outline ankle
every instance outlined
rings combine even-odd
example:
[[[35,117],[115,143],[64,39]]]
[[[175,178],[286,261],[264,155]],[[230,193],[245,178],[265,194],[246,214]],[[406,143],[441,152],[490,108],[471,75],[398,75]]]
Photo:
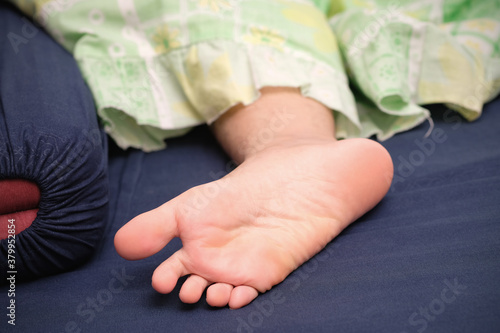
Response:
[[[280,135],[280,136],[267,141],[261,140],[263,141],[256,140],[251,144],[247,145],[243,145],[239,153],[241,157],[241,162],[258,155],[294,148],[298,147],[313,146],[318,146],[331,144],[337,141],[334,137],[330,136],[310,135]]]
[[[312,99],[302,96],[298,89],[286,88],[264,88],[260,98],[252,104],[247,106],[241,105],[236,106],[220,117],[212,126],[214,133],[224,149],[238,164],[254,154],[272,147],[282,147],[294,143],[334,140],[334,124],[332,115],[330,110],[320,103]]]

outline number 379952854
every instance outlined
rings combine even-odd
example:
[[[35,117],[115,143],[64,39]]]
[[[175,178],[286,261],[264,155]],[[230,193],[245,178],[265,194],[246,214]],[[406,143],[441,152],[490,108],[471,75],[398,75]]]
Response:
[[[15,266],[15,241],[16,243],[15,234],[15,219],[9,219],[8,222],[8,265],[12,270]]]

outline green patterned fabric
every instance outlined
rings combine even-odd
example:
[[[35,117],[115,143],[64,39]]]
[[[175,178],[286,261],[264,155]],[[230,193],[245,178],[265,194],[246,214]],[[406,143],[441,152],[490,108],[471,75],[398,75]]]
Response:
[[[422,105],[433,103],[445,103],[471,121],[479,117],[484,103],[498,94],[500,87],[500,0],[477,1],[467,0],[400,0],[396,1],[368,0],[148,0],[10,0],[46,28],[49,33],[74,55],[94,95],[99,115],[107,131],[122,148],[135,147],[148,151],[165,148],[164,139],[184,134],[194,126],[215,121],[220,115],[238,103],[250,104],[259,97],[259,89],[265,86],[300,87],[302,94],[319,101],[334,112],[337,138],[377,136],[381,141],[430,119],[429,113]]]

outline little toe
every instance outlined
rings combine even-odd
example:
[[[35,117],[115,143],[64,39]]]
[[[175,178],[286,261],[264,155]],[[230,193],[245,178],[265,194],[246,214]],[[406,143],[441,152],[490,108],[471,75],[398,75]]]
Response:
[[[209,284],[207,280],[200,276],[196,275],[191,275],[183,284],[180,291],[179,296],[182,302],[186,303],[191,304],[195,303],[199,301],[204,291]]]
[[[224,283],[215,283],[208,288],[207,293],[207,303],[212,306],[217,307],[223,307],[228,304],[233,287],[232,285]]]
[[[237,286],[232,290],[228,304],[231,309],[237,309],[247,305],[253,301],[257,297],[259,293],[255,288],[248,286]]]

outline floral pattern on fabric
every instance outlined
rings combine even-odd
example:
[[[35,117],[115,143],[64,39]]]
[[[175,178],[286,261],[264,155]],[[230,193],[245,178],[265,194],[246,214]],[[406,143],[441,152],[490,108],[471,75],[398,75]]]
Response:
[[[303,95],[317,100],[331,109],[335,116],[337,138],[377,136],[381,140],[416,126],[431,117],[422,104],[445,103],[471,121],[480,116],[483,104],[498,94],[500,87],[500,0],[484,1],[456,0],[401,0],[393,2],[382,0],[134,0],[29,0],[9,0],[46,28],[52,36],[74,55],[94,95],[99,115],[107,131],[122,148],[135,147],[150,151],[165,148],[165,138],[181,135],[200,124],[212,122],[237,103],[250,104],[259,97],[259,89],[265,86],[299,87]]]

